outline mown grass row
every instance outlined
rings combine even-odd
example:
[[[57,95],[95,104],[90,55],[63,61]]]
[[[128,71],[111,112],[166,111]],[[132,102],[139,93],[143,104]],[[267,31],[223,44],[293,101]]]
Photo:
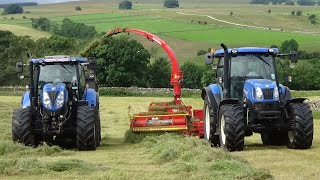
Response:
[[[104,141],[101,147],[96,151],[85,152],[85,157],[90,157],[86,159],[83,158],[83,153],[76,150],[66,150],[56,146],[49,146],[45,144],[36,148],[27,147],[23,145],[11,142],[11,119],[12,111],[19,106],[19,97],[12,97],[12,102],[6,102],[0,100],[0,178],[19,178],[38,177],[50,179],[55,178],[103,179],[117,176],[125,179],[129,179],[135,171],[128,169],[126,164],[119,165],[113,164],[111,160],[115,154],[120,155],[121,151],[112,151],[113,147],[118,150],[119,145],[108,145],[108,140]],[[159,167],[156,169],[149,169],[158,174],[160,168],[163,173],[163,179],[169,178],[182,179],[264,179],[272,177],[269,172],[257,169],[252,166],[247,162],[239,158],[236,158],[231,154],[221,149],[213,148],[203,141],[197,138],[184,137],[177,134],[156,134],[148,135],[144,134],[137,138],[134,134],[128,134],[136,144],[124,144],[125,147],[130,147],[134,153],[135,158],[130,157],[131,161],[139,161],[143,158],[148,158],[152,166]],[[108,160],[100,162],[90,161],[90,159],[94,159],[102,155]],[[149,172],[147,175],[143,175],[140,179],[152,179]],[[125,153],[121,156],[124,161],[128,158]],[[106,123],[103,120],[102,124]]]
[[[273,177],[268,171],[255,168],[246,161],[235,157],[223,149],[213,148],[206,142],[196,137],[185,137],[180,134],[170,133],[160,133],[136,134],[130,131],[127,131],[126,136],[126,142],[137,143],[136,147],[143,148],[149,155],[156,164],[165,164],[171,167],[166,173],[173,174],[179,174],[179,177],[187,177],[187,179],[264,179],[268,179]]]

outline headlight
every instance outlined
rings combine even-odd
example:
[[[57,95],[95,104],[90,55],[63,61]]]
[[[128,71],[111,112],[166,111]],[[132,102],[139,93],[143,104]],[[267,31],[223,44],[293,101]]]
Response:
[[[277,87],[275,87],[274,90],[273,94],[273,98],[276,100],[279,100],[279,91]]]
[[[261,88],[257,87],[255,90],[256,99],[259,100],[263,100],[263,93]]]
[[[44,92],[43,95],[43,103],[46,108],[51,109],[52,108],[52,104],[49,96],[47,92]]]
[[[64,91],[61,91],[58,95],[56,100],[55,107],[60,108],[63,106],[64,102]]]

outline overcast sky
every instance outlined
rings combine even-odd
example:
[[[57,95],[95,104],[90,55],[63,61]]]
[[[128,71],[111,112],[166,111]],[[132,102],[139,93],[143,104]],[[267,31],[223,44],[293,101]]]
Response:
[[[36,2],[40,4],[55,3],[61,2],[72,1],[70,0],[0,0],[0,4],[16,3],[21,2]]]

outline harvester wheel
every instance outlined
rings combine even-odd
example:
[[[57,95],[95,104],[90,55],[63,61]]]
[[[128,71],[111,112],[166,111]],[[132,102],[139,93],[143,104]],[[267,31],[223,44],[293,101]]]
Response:
[[[30,107],[28,107],[24,109],[20,108],[14,111],[12,119],[12,138],[14,142],[19,142],[24,144],[28,146],[35,146],[39,145],[39,141],[36,140],[35,135],[33,132],[32,111]]]
[[[208,96],[205,97],[204,106],[204,136],[205,140],[206,140],[214,146],[218,146],[220,144],[218,135],[214,135],[216,134],[217,124],[217,107],[211,107],[213,106],[209,103]]]
[[[261,133],[261,139],[263,144],[266,145],[286,145],[286,144],[288,141],[288,137],[287,133],[279,132],[264,132],[266,133]]]
[[[291,103],[290,106],[289,111],[290,123],[293,129],[289,131],[288,132],[288,137],[289,141],[288,142],[287,147],[291,149],[307,149],[311,147],[312,145],[314,128],[313,123],[313,117],[312,112],[309,105],[304,103]]]
[[[79,150],[95,150],[97,146],[97,142],[96,123],[95,112],[95,108],[90,106],[80,106],[79,108],[78,106],[77,117],[76,135],[78,151]]]
[[[244,118],[244,114],[243,110],[241,106],[237,104],[229,104],[225,105],[222,105],[219,112],[219,128],[220,146],[230,151],[240,151],[244,149],[245,128]]]

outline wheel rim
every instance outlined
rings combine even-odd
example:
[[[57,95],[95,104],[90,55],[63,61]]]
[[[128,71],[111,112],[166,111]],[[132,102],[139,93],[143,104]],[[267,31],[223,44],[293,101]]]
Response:
[[[222,115],[220,122],[220,133],[222,144],[223,145],[225,145],[226,140],[225,129],[225,122],[224,115]]]
[[[210,134],[210,128],[211,130],[210,125],[210,118],[209,107],[207,104],[206,108],[205,119],[205,126],[206,134],[205,132],[206,136],[206,139],[209,140]]]
[[[289,142],[291,142],[292,144],[294,137],[294,132],[292,131],[288,131],[288,136]]]

